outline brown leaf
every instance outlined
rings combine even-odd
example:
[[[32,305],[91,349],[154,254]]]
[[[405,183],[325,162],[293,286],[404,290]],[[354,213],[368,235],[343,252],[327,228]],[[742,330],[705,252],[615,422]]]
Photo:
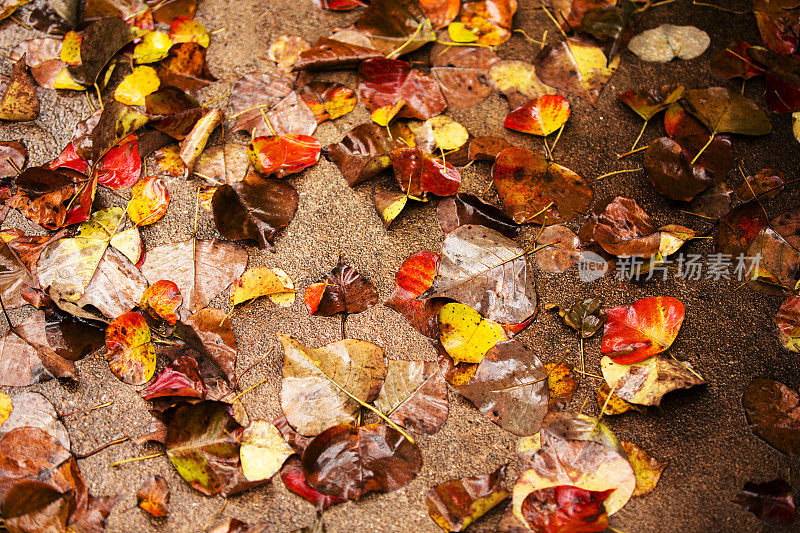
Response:
[[[569,169],[553,162],[527,149],[512,147],[499,153],[492,170],[493,181],[508,214],[518,223],[554,224],[564,222],[586,212],[594,196],[591,186],[581,177]]]
[[[216,227],[222,236],[234,240],[254,240],[260,248],[268,248],[274,250],[274,239],[277,232],[288,225],[294,217],[298,206],[299,194],[291,184],[285,181],[262,177],[254,172],[249,172],[243,180],[233,184],[219,186],[213,196],[212,205]]]
[[[653,141],[645,153],[644,160],[644,166],[656,190],[673,200],[690,201],[696,196],[713,185],[714,181],[711,175],[700,165],[691,163],[691,158],[678,143],[668,137],[660,137]]]
[[[624,449],[633,468],[636,478],[636,488],[632,496],[635,497],[645,496],[654,490],[665,468],[668,466],[669,462],[661,462],[653,457],[642,448],[631,442],[621,440],[621,444]]]
[[[84,85],[91,86],[97,81],[98,77],[105,66],[118,51],[139,35],[139,30],[118,17],[110,17],[93,22],[82,34],[80,49],[81,64],[67,67],[69,72],[75,80]]]
[[[590,43],[581,41],[575,38],[570,38],[553,45],[545,46],[536,57],[535,61],[536,71],[543,82],[548,85],[562,90],[568,94],[575,94],[594,106],[604,86],[610,79],[620,64],[620,55],[616,56],[609,62],[601,48]]]
[[[323,494],[354,500],[369,492],[390,492],[403,487],[415,479],[422,466],[421,450],[395,430],[385,425],[373,424],[356,428],[344,423],[329,428],[313,439],[302,455],[301,462],[305,476],[310,485]]]
[[[0,120],[13,121],[29,121],[37,118],[41,109],[34,82],[29,73],[25,64],[25,56],[15,63],[12,68],[9,82],[0,101]]]
[[[539,431],[542,421],[548,410],[548,392],[547,375],[544,367],[534,352],[519,341],[511,340],[497,344],[487,352],[469,383],[456,388],[459,392],[473,403],[483,415],[507,431],[519,436],[531,435]]]
[[[8,177],[17,176],[17,169],[23,169],[28,159],[28,152],[21,140],[19,141],[4,141],[0,142],[0,178],[4,178]]]
[[[391,360],[389,364],[385,380],[380,392],[374,403],[376,408],[394,422],[407,429],[419,434],[431,435],[439,431],[446,421],[448,416],[447,388],[442,374],[436,362]]]
[[[361,61],[383,57],[382,53],[371,47],[363,46],[353,43],[345,42],[326,37],[322,37],[309,49],[302,52],[294,65],[294,70],[323,70],[348,69],[357,66]]]
[[[146,480],[136,494],[138,506],[154,517],[159,518],[166,516],[167,512],[167,507],[170,497],[170,490],[166,479],[159,475],[155,475]]]
[[[344,263],[340,257],[339,264],[319,282],[311,285],[307,288],[304,297],[307,308],[310,314],[320,316],[332,316],[338,313],[360,313],[378,302],[378,294],[373,284],[366,279],[353,267]]]
[[[151,284],[163,279],[175,282],[184,298],[184,306],[190,312],[195,312],[205,307],[221,292],[242,275],[247,265],[247,254],[244,248],[237,244],[218,240],[198,241],[193,239],[160,246],[148,251],[141,271]]]
[[[328,146],[322,150],[326,155],[338,168],[349,185],[353,186],[377,175],[391,166],[390,154],[396,149],[408,146],[395,131],[390,136],[386,130],[374,123],[368,123],[357,126],[352,130],[338,143]]]

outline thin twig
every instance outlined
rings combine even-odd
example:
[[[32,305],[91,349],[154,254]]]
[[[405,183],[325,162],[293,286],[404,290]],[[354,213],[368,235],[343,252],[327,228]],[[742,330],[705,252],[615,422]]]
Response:
[[[635,172],[645,170],[641,167],[633,169],[626,169],[610,172],[599,176],[594,179],[601,180],[608,177],[620,174]]]
[[[648,124],[649,120],[650,119],[646,119],[640,131],[629,152],[627,153],[633,153],[645,130]],[[620,158],[618,155],[618,159]]]
[[[238,378],[239,380],[253,368],[258,364],[264,360],[273,353],[275,347],[271,347],[267,353],[255,362],[242,372],[240,374]]]
[[[710,220],[717,220],[713,217],[689,211],[684,210],[680,210],[680,212],[694,216]]]
[[[165,455],[165,452],[158,452],[158,453],[130,458],[115,462],[110,463],[110,467],[117,467],[123,464],[141,461]]]
[[[101,445],[94,449],[84,453],[74,453],[75,457],[83,459],[94,455],[114,445],[120,444],[129,440],[130,440],[130,437],[125,436]]]
[[[559,128],[555,141],[553,143],[552,147],[550,148],[551,152],[555,150],[557,144],[560,139],[566,123]]]
[[[13,168],[17,174],[18,175],[20,175],[22,171],[12,159],[11,157],[7,157],[6,160]]]
[[[108,407],[114,404],[113,400],[92,407],[81,409],[59,414],[59,417],[63,419],[63,418],[92,411]]]
[[[230,403],[233,404],[242,396],[247,393],[269,380],[269,378],[266,378],[246,389],[234,397]]]
[[[646,145],[629,151],[622,154],[617,155],[618,160],[638,152],[645,150],[649,148],[650,147]]]
[[[743,11],[735,10],[712,4],[704,2],[698,2],[697,0],[693,0],[692,4],[697,6],[708,7],[722,11],[727,12],[734,14],[740,15],[749,13],[749,11]]]
[[[531,37],[522,29],[515,29],[512,31],[518,33],[522,34],[525,39],[531,42],[538,44],[542,46],[546,45],[546,42],[537,40]]]
[[[212,523],[225,509],[227,505],[228,499],[224,497],[223,504],[219,510],[213,515],[209,519],[203,527],[203,531],[209,530],[208,529]]]

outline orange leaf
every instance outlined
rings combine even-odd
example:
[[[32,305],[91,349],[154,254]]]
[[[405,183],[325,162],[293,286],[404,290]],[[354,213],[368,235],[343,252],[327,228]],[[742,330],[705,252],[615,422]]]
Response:
[[[678,300],[671,297],[652,297],[639,300],[632,304],[608,309],[601,349],[602,353],[610,355],[615,363],[630,364],[638,362],[665,351],[673,342],[677,336],[685,316],[684,305]]]
[[[510,129],[539,136],[546,136],[556,131],[565,124],[570,115],[570,104],[562,95],[544,95],[512,111],[505,119],[504,126]]]

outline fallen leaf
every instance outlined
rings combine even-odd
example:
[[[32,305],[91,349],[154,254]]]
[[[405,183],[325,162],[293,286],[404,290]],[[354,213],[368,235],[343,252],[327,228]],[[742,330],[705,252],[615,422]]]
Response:
[[[732,43],[713,57],[710,62],[710,69],[713,74],[724,79],[729,80],[736,78],[750,79],[764,74],[764,70],[751,60],[747,52],[751,45],[749,43],[741,41],[737,41]]]
[[[156,358],[155,350],[151,341],[151,334],[149,326],[141,314],[134,312],[130,312],[117,317],[109,326],[106,332],[107,359],[112,372],[123,382],[133,385],[141,385],[149,381],[155,372]]]
[[[786,180],[785,175],[780,171],[772,169],[763,169],[754,175],[746,177],[744,182],[736,189],[737,195],[742,199],[746,201],[751,200],[757,195],[761,198],[767,199],[776,197],[783,189],[783,185]]]
[[[167,516],[167,508],[170,498],[170,490],[166,479],[159,475],[154,475],[146,480],[136,494],[138,506],[155,518],[161,518]]]
[[[414,197],[421,197],[428,193],[440,196],[449,196],[455,194],[458,190],[461,180],[460,172],[450,164],[423,152],[417,148],[406,147],[394,150],[390,157],[396,181],[403,191]]]
[[[399,216],[407,204],[409,199],[409,194],[402,192],[376,188],[373,194],[373,203],[375,208],[383,223],[384,227],[388,229],[396,218]]]
[[[226,313],[219,309],[207,307],[196,312],[186,321],[178,336],[187,342],[193,348],[208,358],[218,370],[222,372],[228,385],[235,388],[237,384],[237,378],[235,372],[238,351],[236,337],[231,323]]]
[[[288,175],[298,173],[307,168],[316,164],[319,159],[321,148],[319,142],[313,137],[305,135],[280,135],[282,136],[260,137],[254,138],[251,142],[248,152],[249,158],[256,171],[266,176],[275,175],[279,178],[283,178]]]
[[[214,130],[222,123],[223,115],[221,111],[217,109],[207,110],[203,116],[199,118],[185,138],[180,143],[180,157],[188,169],[192,171],[196,162],[204,150],[209,139]]]
[[[664,85],[657,89],[649,89],[631,90],[625,93],[618,94],[618,98],[621,100],[643,119],[648,121],[659,112],[666,109],[669,105],[679,100],[682,96],[685,90],[682,85]]]
[[[132,41],[142,33],[138,28],[131,26],[119,17],[108,17],[93,22],[82,32],[80,46],[80,63],[76,65],[71,65],[66,69],[76,81],[83,85],[90,86],[96,83],[101,72],[118,51]]]
[[[759,233],[768,223],[766,216],[757,201],[752,200],[734,208],[721,218],[715,236],[715,249],[719,252],[730,254],[734,257],[747,252],[753,241]]]
[[[281,478],[286,488],[305,499],[315,506],[318,511],[323,511],[333,505],[347,501],[346,499],[335,497],[320,493],[308,484],[304,475],[299,456],[293,454],[284,464],[281,470]]]
[[[565,325],[580,333],[583,338],[590,338],[602,327],[605,321],[605,312],[601,310],[602,301],[598,298],[586,298],[575,300],[570,307],[563,307],[553,304],[546,304],[545,309],[549,311],[553,310],[557,311]]]
[[[24,168],[27,161],[28,153],[26,148],[20,139],[19,141],[4,141],[0,142],[0,178],[12,177],[18,175],[17,170]]]
[[[177,312],[180,307],[183,300],[179,288],[174,282],[166,280],[159,280],[149,286],[144,292],[139,306],[152,318],[156,320],[164,320],[171,325],[175,325],[179,318]]]
[[[439,298],[418,298],[430,288],[436,273],[439,256],[427,251],[423,251],[412,255],[405,260],[395,275],[395,289],[385,305],[404,316],[412,327],[427,337],[437,340],[440,334],[437,317],[445,299]]]
[[[772,50],[781,54],[792,54],[798,49],[798,29],[800,29],[800,22],[794,9],[797,3],[793,0],[753,0],[753,11],[762,38],[767,46]]]
[[[570,104],[562,95],[544,95],[510,112],[503,123],[505,127],[513,130],[540,136],[547,136],[564,126],[570,115]]]
[[[357,96],[355,91],[350,88],[334,82],[321,82],[315,81],[298,89],[298,94],[313,112],[318,123],[328,120],[335,120],[353,111],[357,103]]]
[[[608,526],[608,514],[603,503],[614,489],[610,489],[603,491],[593,491],[567,485],[560,485],[533,491],[527,495],[521,506],[521,513],[527,525],[537,531],[548,532],[572,531],[591,532],[601,532],[606,530]]]
[[[166,213],[170,200],[170,196],[164,183],[160,178],[153,176],[148,176],[136,183],[131,190],[132,197],[128,205],[127,212],[133,223],[139,226],[149,225],[159,221]]]
[[[144,105],[148,114],[153,118],[152,127],[157,130],[168,135],[174,139],[180,141],[184,140],[192,131],[198,120],[207,114],[205,109],[192,97],[176,87],[164,86],[158,90],[146,96]]]
[[[257,266],[249,269],[237,280],[232,284],[230,292],[231,305],[235,306],[242,303],[252,301],[262,296],[266,296],[277,305],[288,308],[294,301],[294,283],[283,270],[277,268],[272,269],[262,266]]]
[[[579,250],[580,240],[570,229],[562,225],[544,227],[537,237],[536,246],[548,246],[536,252],[536,258],[537,264],[542,271],[550,273],[564,272],[579,262],[582,254]]]
[[[423,127],[430,128],[434,140],[437,147],[442,150],[447,151],[455,150],[460,148],[469,140],[469,134],[466,128],[459,123],[444,115],[440,115],[431,118],[426,121]]]
[[[720,133],[730,133],[755,136],[768,134],[773,130],[769,118],[755,103],[741,95],[726,88],[720,87],[712,87],[707,89],[695,89],[686,91],[682,100],[687,110],[705,125],[713,134]]]
[[[622,399],[611,391],[607,383],[602,383],[599,387],[596,395],[598,406],[604,415],[612,416],[624,413],[630,410],[636,410],[643,414],[646,413],[646,409],[640,406],[634,405]]]
[[[443,112],[447,105],[436,81],[414,69],[406,62],[393,59],[370,59],[360,63],[358,71],[360,78],[358,89],[359,97],[369,111],[373,111],[386,105],[393,106],[402,98],[404,105],[398,113],[399,117],[412,118],[426,120]]]
[[[132,73],[125,77],[117,87],[114,93],[114,98],[121,103],[128,105],[145,105],[145,97],[154,92],[160,87],[161,82],[155,69],[145,65],[134,67]]]
[[[500,152],[492,169],[492,177],[506,211],[517,223],[555,224],[564,222],[586,212],[594,196],[591,186],[581,177],[574,172],[527,149],[512,147]]]
[[[545,417],[539,435],[522,439],[518,446],[518,455],[523,462],[523,471],[513,489],[512,503],[514,515],[521,520],[526,520],[523,511],[524,503],[530,493],[540,490],[567,485],[588,491],[613,491],[603,503],[608,514],[613,515],[627,503],[635,489],[636,481],[634,472],[621,445],[611,431],[597,420],[582,414],[568,411],[555,411]]]
[[[140,393],[143,399],[148,400],[165,397],[200,398],[204,398],[206,394],[206,389],[197,361],[189,356],[181,356],[162,369],[152,382]]]
[[[305,304],[310,314],[320,316],[332,316],[338,313],[344,313],[348,314],[361,313],[378,302],[378,292],[372,283],[366,279],[353,267],[344,263],[340,258],[338,265],[320,281],[309,286],[306,290],[304,297]]]
[[[132,187],[140,178],[142,170],[142,158],[139,152],[137,135],[132,134],[124,139],[109,150],[102,158],[95,167],[93,174],[99,184],[117,190]]]
[[[775,526],[790,524],[794,521],[796,509],[791,485],[783,479],[777,479],[764,483],[756,483],[748,481],[732,501],[765,522]]]
[[[554,95],[556,90],[542,82],[536,75],[536,70],[533,64],[525,61],[515,60],[500,60],[493,63],[485,74],[488,82],[494,90],[506,96],[512,109],[516,109],[531,101],[546,95]]]
[[[441,343],[456,365],[462,362],[473,363],[480,363],[490,349],[498,343],[508,338],[500,324],[482,317],[479,312],[470,307],[457,303],[447,303],[441,309],[438,316]]]
[[[477,43],[492,46],[501,44],[510,38],[513,19],[518,7],[517,0],[480,0],[463,3],[461,11],[461,22],[479,36]]]
[[[312,440],[302,455],[301,462],[306,479],[311,486],[323,494],[354,500],[369,492],[390,492],[403,487],[415,479],[422,466],[422,455],[419,447],[388,426],[375,424],[357,427],[341,424],[330,427]]]
[[[386,377],[380,392],[374,402],[375,407],[395,423],[418,434],[429,435],[437,433],[447,420],[448,414],[447,386],[436,362],[389,360]]]
[[[280,396],[282,409],[289,422],[299,433],[310,436],[318,435],[326,429],[337,424],[353,422],[362,407],[354,398],[366,403],[374,400],[378,395],[387,371],[383,351],[376,345],[366,341],[346,339],[321,348],[308,348],[292,338],[279,333],[278,337],[284,349],[283,376]]]
[[[435,40],[435,34],[427,14],[419,2],[415,0],[373,0],[370,4],[362,13],[355,23],[355,28],[368,36],[372,46],[388,57],[400,54],[396,50],[402,49],[402,53],[408,53],[421,47],[431,41]]]
[[[604,356],[601,360],[601,369],[604,377],[617,396],[631,403],[639,405],[659,405],[663,396],[673,390],[701,385],[706,382],[694,370],[691,364],[655,356],[629,365],[617,363],[608,356]]]
[[[216,240],[199,241],[193,238],[184,241],[158,246],[148,251],[141,271],[150,283],[155,283],[160,280],[174,281],[184,299],[184,306],[191,314],[205,307],[220,293],[244,273],[247,263],[247,254],[244,248],[237,244]]]
[[[580,378],[574,371],[573,365],[562,363],[546,363],[545,368],[547,377],[547,381],[549,401],[548,410],[551,411],[556,410],[558,406],[562,407],[570,403],[579,385]]]
[[[2,501],[4,521],[10,531],[65,531],[70,512],[70,507],[74,504],[72,495],[67,490],[66,495],[49,484],[32,480],[22,480],[13,485]]]
[[[437,81],[446,100],[448,108],[452,110],[461,110],[470,108],[478,104],[491,94],[492,88],[487,77],[487,69],[499,59],[494,51],[488,48],[468,47],[453,47],[437,43],[430,50],[431,75]]]
[[[654,226],[648,214],[632,199],[618,196],[604,204],[596,205],[590,216],[579,231],[579,236],[583,245],[599,244],[603,250],[613,255],[624,256],[637,255],[646,257],[656,254],[660,248],[661,236]]]
[[[31,121],[38,117],[40,109],[40,104],[32,78],[25,63],[25,55],[12,66],[8,83],[0,100],[0,120],[11,121]]]
[[[133,57],[137,64],[146,64],[156,62],[166,58],[169,54],[169,50],[174,44],[169,35],[162,31],[150,31],[144,35],[141,42],[136,45],[133,52]]]
[[[549,45],[543,48],[536,57],[534,64],[539,77],[546,85],[562,90],[568,94],[575,94],[594,106],[604,86],[610,79],[620,64],[620,56],[615,56],[610,63],[600,47],[574,38],[570,38],[555,45]]]
[[[209,70],[206,61],[206,49],[197,43],[188,42],[173,45],[169,52],[168,57],[155,65],[163,85],[171,85],[187,91],[193,91],[201,89],[216,80]]]
[[[169,30],[169,38],[175,43],[184,43],[191,42],[196,43],[205,48],[209,47],[210,41],[210,35],[204,26],[198,21],[186,16],[178,16],[172,20]]]
[[[455,479],[436,485],[428,491],[426,498],[429,513],[432,519],[445,531],[462,531],[508,497],[509,494],[505,487],[505,479],[506,469],[505,465],[491,473],[465,478]]]
[[[677,336],[684,319],[685,313],[683,304],[674,297],[651,297],[641,299],[631,304],[607,309],[605,326],[601,349],[602,354],[609,354],[616,364],[628,364],[640,362],[664,351],[670,347]]]
[[[673,200],[690,201],[714,184],[714,177],[699,164],[692,164],[690,155],[676,142],[668,137],[659,137],[652,142],[645,153],[644,166],[655,189],[662,194]]]
[[[36,392],[22,392],[16,394],[10,399],[6,396],[3,403],[4,409],[8,409],[4,422],[0,426],[0,437],[19,427],[35,427],[45,432],[64,448],[70,451],[71,445],[69,434],[55,409],[48,399]]]
[[[707,33],[692,26],[678,26],[670,24],[663,24],[655,28],[643,32],[633,37],[628,44],[628,49],[644,61],[659,62],[668,62],[677,57],[686,60],[695,59],[704,53],[711,41]]]
[[[622,441],[621,443],[634,470],[636,477],[636,489],[631,497],[639,497],[647,495],[654,490],[664,470],[668,466],[668,462],[661,462],[653,457],[643,449],[632,442]]]
[[[280,471],[285,460],[295,452],[284,440],[277,428],[269,422],[262,420],[256,420],[243,430],[241,439],[240,456],[241,466],[245,476],[249,481],[267,481]]]
[[[373,123],[368,123],[357,126],[347,134],[340,142],[326,147],[323,151],[326,155],[338,168],[349,185],[353,186],[377,175],[391,166],[390,154],[396,149],[408,146],[396,132],[389,134],[386,130]]]
[[[473,403],[483,415],[507,431],[518,436],[531,435],[539,431],[542,421],[548,410],[548,380],[545,368],[533,350],[516,340],[511,340],[496,344],[486,353],[469,383],[456,388],[459,392]]]
[[[507,148],[510,148],[512,145],[503,139],[495,137],[485,137],[475,137],[470,141],[468,153],[468,159],[473,160],[485,160],[494,162],[498,154]]]
[[[310,44],[306,40],[299,36],[295,35],[280,35],[272,40],[266,57],[277,64],[278,70],[290,72],[301,54],[311,48]]]
[[[225,494],[230,488],[239,467],[239,457],[240,445],[236,435],[240,430],[240,426],[228,412],[229,406],[220,402],[203,401],[193,404],[185,404],[176,410],[167,430],[166,443],[166,454],[182,478],[198,491],[206,495]]]
[[[489,204],[470,194],[458,193],[451,197],[442,198],[437,207],[437,216],[443,233],[449,233],[464,225],[477,225],[487,227],[501,233],[512,240],[519,235],[520,227],[501,210]]]
[[[754,434],[776,449],[786,454],[794,456],[800,455],[800,412],[797,407],[800,403],[800,396],[796,391],[777,381],[764,378],[756,378],[749,383],[745,389],[742,398],[742,404],[749,427]]]
[[[779,339],[784,348],[792,352],[800,352],[800,296],[794,295],[788,297],[783,303],[779,309],[775,317],[775,322],[777,326]]]
[[[294,65],[294,70],[323,70],[346,69],[354,67],[364,60],[382,58],[383,54],[372,47],[368,39],[366,43],[361,44],[346,42],[332,38],[322,37],[309,49],[300,53],[298,58]]]

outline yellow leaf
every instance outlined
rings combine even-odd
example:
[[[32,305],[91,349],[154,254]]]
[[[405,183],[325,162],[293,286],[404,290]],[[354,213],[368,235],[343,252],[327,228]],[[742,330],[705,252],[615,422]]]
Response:
[[[4,393],[0,392],[0,428],[3,424],[8,418],[13,410],[13,406],[10,397]]]
[[[70,65],[79,65],[81,62],[80,48],[81,42],[81,35],[74,31],[70,31],[65,34],[62,44],[60,54],[60,60]]]
[[[651,456],[644,450],[635,444],[627,441],[621,441],[621,444],[624,449],[633,468],[636,479],[636,487],[632,495],[634,497],[645,496],[654,490],[661,476],[664,469],[668,466],[668,462],[662,463]]]
[[[115,91],[114,98],[121,103],[128,105],[144,105],[146,96],[156,91],[160,85],[160,80],[155,69],[148,66],[136,66],[131,74],[125,77]]]
[[[204,26],[199,21],[182,16],[174,19],[171,25],[169,35],[174,43],[194,42],[205,48],[209,47],[210,41],[210,35]]]
[[[468,28],[461,22],[452,22],[448,27],[448,33],[452,42],[463,43],[478,42],[479,36]]]
[[[157,31],[150,31],[134,49],[133,57],[139,64],[156,62],[167,57],[173,42],[165,32]]]
[[[465,305],[457,303],[450,303],[443,306],[438,317],[441,331],[440,340],[444,348],[456,364],[461,362],[480,363],[489,349],[499,342],[507,339],[505,332],[501,326],[493,321],[485,319],[475,310]]]
[[[255,299],[261,296],[267,296],[278,305],[285,306],[291,305],[294,301],[294,286],[292,281],[282,269],[272,269],[262,266],[256,266],[246,271],[241,278],[233,283],[230,293],[231,302],[233,306]],[[271,297],[277,297],[277,301]]]
[[[243,431],[240,450],[240,459],[244,477],[253,482],[269,479],[277,473],[285,461],[294,451],[284,440],[277,428],[272,423],[262,420],[255,420]]]
[[[65,66],[58,74],[54,80],[53,85],[54,89],[61,89],[76,90],[81,91],[86,89],[84,86],[75,81],[68,71]]]
[[[427,120],[425,125],[431,128],[436,145],[441,149],[446,151],[455,150],[462,147],[469,140],[469,134],[465,127],[459,123],[444,115],[438,115]]]
[[[386,127],[405,104],[405,100],[401,98],[393,105],[388,105],[380,107],[374,110],[371,115],[371,119],[380,126]]]

